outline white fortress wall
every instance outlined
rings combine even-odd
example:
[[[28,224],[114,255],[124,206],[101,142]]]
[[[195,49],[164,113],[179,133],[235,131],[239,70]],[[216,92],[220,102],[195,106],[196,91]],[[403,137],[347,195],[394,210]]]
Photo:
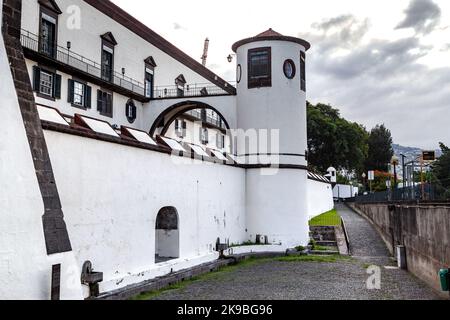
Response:
[[[0,298],[5,299],[50,299],[52,265],[61,263],[61,299],[82,299],[78,270],[74,268],[74,258],[72,252],[47,256],[43,231],[42,216],[44,212],[44,207],[22,118],[13,81],[10,72],[2,35],[0,34],[0,68],[3,72],[0,90],[2,105],[0,109],[0,133],[2,140],[0,147],[0,185]],[[3,1],[0,0],[0,17],[2,13]]]
[[[331,184],[309,179],[308,178],[307,187],[307,194],[308,212],[309,220],[321,214],[329,211],[334,208],[333,193],[332,186]]]
[[[100,286],[102,292],[117,289],[131,283],[137,283],[174,270],[219,258],[215,250],[217,237],[223,242],[238,244],[247,240],[245,206],[245,169],[209,163],[193,164],[191,159],[175,157],[162,153],[46,130],[45,134],[65,214],[65,218],[79,268],[87,260],[91,261],[95,271],[104,272],[104,280]],[[180,258],[164,265],[155,265],[155,227],[157,215],[160,209],[170,205],[176,208],[179,220],[179,244]]]

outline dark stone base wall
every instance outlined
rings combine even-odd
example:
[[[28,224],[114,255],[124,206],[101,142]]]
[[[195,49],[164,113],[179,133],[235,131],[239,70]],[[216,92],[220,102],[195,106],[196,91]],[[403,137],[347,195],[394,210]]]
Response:
[[[371,221],[383,238],[391,252],[395,251],[395,246],[402,245],[406,246],[407,266],[409,271],[432,286],[436,290],[440,291],[440,281],[438,275],[438,271],[442,268],[446,268],[450,267],[450,206],[416,205],[361,204],[352,204],[351,206],[359,213]]]
[[[30,147],[36,173],[45,209],[43,216],[43,224],[47,253],[52,254],[71,251],[71,246],[62,211],[61,204],[44,135],[36,106],[28,72],[27,70],[20,39],[22,0],[3,0],[2,32],[13,79],[23,120],[26,133]]]

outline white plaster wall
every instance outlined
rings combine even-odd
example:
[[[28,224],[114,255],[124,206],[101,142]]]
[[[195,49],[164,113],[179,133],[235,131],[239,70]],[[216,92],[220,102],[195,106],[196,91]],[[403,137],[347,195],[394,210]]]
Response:
[[[62,47],[66,46],[67,41],[71,41],[72,45],[71,50],[96,62],[101,63],[101,35],[107,32],[112,32],[118,44],[115,48],[115,70],[121,72],[122,67],[126,67],[126,75],[142,83],[144,79],[144,60],[149,56],[153,56],[157,65],[155,72],[155,86],[175,85],[175,78],[180,74],[184,75],[188,83],[210,83],[206,79],[143,39],[88,4],[81,0],[57,0],[58,5],[63,12],[59,18],[58,42]],[[39,29],[39,5],[37,0],[27,0],[23,2],[22,28],[37,34]],[[74,7],[80,9],[81,25],[81,30],[76,28],[67,28],[73,26],[72,21],[73,15],[69,14],[73,11]]]
[[[279,153],[298,154],[304,154],[307,149],[306,110],[306,93],[300,90],[300,52],[306,50],[300,45],[295,43],[283,41],[258,41],[241,46],[237,51],[237,62],[242,68],[242,79],[237,85],[237,109],[238,127],[244,129],[280,129],[280,136]],[[268,87],[248,89],[248,50],[261,47],[272,47],[272,86]],[[283,64],[286,59],[293,59],[297,71],[294,79],[286,78],[283,71]],[[305,157],[282,157],[285,163],[292,164],[306,165]],[[248,154],[245,145],[245,141],[241,140],[238,144],[238,154]]]
[[[0,203],[0,300],[19,299],[50,299],[51,273],[53,264],[62,263],[61,284],[61,299],[78,299],[82,297],[78,271],[74,267],[74,257],[71,252],[57,255],[47,256],[43,231],[42,218],[44,208],[22,119],[12,78],[10,72],[2,37],[0,33],[0,70],[4,71],[1,75],[0,98],[2,105],[0,109],[0,134],[2,138],[0,142]],[[3,0],[0,0],[0,18],[2,15]]]
[[[308,212],[309,220],[315,217],[331,210],[334,208],[333,193],[331,184],[329,184],[309,179],[308,178],[307,187],[307,192]]]
[[[91,108],[85,110],[81,108],[73,107],[68,101],[68,80],[73,79],[71,75],[58,71],[56,72],[62,76],[61,91],[61,98],[54,101],[40,97],[35,94],[35,99],[36,103],[51,107],[58,109],[61,113],[72,116],[76,113],[92,117],[109,122],[111,124],[122,125],[138,129],[142,129],[148,126],[143,115],[144,104],[136,100],[134,102],[137,108],[137,117],[134,123],[130,124],[126,117],[126,104],[130,98],[117,93],[113,93],[113,117],[102,116],[98,110],[97,112],[97,91],[100,87],[91,83],[87,83],[92,89],[92,95]],[[26,59],[27,67],[29,73],[31,84],[33,80],[33,67],[38,64],[32,60]]]
[[[181,63],[110,18],[81,0],[58,0],[57,2],[63,13],[59,16],[58,33],[58,44],[64,48],[69,40],[72,51],[100,64],[101,60],[101,35],[111,31],[119,44],[115,47],[114,64],[114,70],[120,73],[123,66],[126,70],[126,75],[143,84],[145,65],[144,60],[149,56],[153,56],[157,64],[154,76],[154,86],[174,86],[176,77],[180,74],[184,75],[188,84],[201,83],[207,85],[212,85],[212,83]],[[58,74],[62,75],[61,99],[54,101],[36,97],[36,102],[49,106],[55,107],[63,113],[70,115],[77,113],[108,121],[112,124],[124,125],[143,130],[149,130],[159,113],[155,114],[155,110],[162,112],[158,107],[161,103],[154,101],[145,104],[135,101],[137,108],[137,120],[131,125],[125,117],[125,105],[129,97],[114,93],[113,108],[113,118],[102,116],[97,110],[96,102],[98,86],[88,83],[92,88],[92,109],[85,110],[73,107],[67,102],[68,86],[67,80],[73,77],[58,71]],[[35,34],[39,32],[39,4],[37,0],[27,0],[22,3],[22,28]],[[235,126],[235,107],[233,100],[226,100],[231,102],[225,104],[226,109],[230,109],[231,116],[225,111],[227,118]],[[73,28],[73,8],[80,8],[81,29]],[[37,63],[27,60],[27,64],[30,76],[32,78],[32,66]]]
[[[162,268],[155,265],[155,235],[156,217],[160,209],[166,206],[174,206],[179,214],[180,262],[217,257],[212,251],[219,236],[223,243],[229,239],[230,243],[241,243],[247,239],[245,209],[245,169],[207,163],[197,164],[186,158],[172,157],[165,154],[49,131],[44,131],[51,156],[71,239],[78,265],[80,269],[85,260],[91,260],[95,269],[104,272],[104,283],[100,286],[103,291],[113,290],[134,282],[142,281],[160,274]]]
[[[334,198],[346,199],[354,197],[358,195],[359,189],[359,188],[355,186],[338,184],[333,188],[333,194]]]
[[[309,239],[306,174],[306,170],[299,170],[279,169],[278,173],[274,175],[265,175],[264,172],[258,169],[249,169],[247,172],[247,220],[249,236],[254,242],[256,239],[256,235],[268,236],[270,244],[280,244],[286,247],[294,247],[298,245],[306,245]]]

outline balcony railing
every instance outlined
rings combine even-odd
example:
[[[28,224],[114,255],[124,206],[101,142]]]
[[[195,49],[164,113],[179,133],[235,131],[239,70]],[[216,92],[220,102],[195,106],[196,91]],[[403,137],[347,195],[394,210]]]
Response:
[[[218,114],[216,118],[207,115],[206,110],[193,109],[195,110],[190,110],[185,113],[205,123],[210,124],[214,126],[219,128],[226,129],[226,126],[224,122],[220,117]]]
[[[46,56],[49,58],[70,66],[98,78],[140,95],[144,97],[145,93],[144,85],[137,81],[120,73],[114,71],[109,79],[102,78],[102,69],[100,64],[90,59],[84,57],[66,48],[59,46],[54,46],[55,49],[49,48],[52,50],[44,50],[43,46],[40,45],[39,36],[36,35],[28,31],[22,29],[21,34],[21,43],[23,47]]]
[[[185,85],[184,90],[180,90],[178,86],[174,85],[170,86],[159,86],[155,87],[154,94],[155,99],[191,97],[213,96],[226,95],[230,95],[230,93],[223,89],[210,83],[199,83],[197,84],[191,84]]]

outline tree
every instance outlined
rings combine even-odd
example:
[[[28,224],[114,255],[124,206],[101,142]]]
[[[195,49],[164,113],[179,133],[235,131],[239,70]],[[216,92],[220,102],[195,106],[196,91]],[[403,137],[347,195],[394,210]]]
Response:
[[[450,199],[450,150],[447,146],[440,142],[440,147],[442,151],[442,156],[436,160],[432,167],[433,184],[436,186],[436,192],[441,195],[446,199]]]
[[[331,165],[339,170],[344,170],[362,173],[364,166],[364,161],[367,155],[367,144],[368,134],[363,126],[356,123],[352,123],[341,117],[339,111],[329,105],[321,104],[313,105],[307,102],[308,124],[308,137],[309,161],[311,169],[324,173]]]
[[[388,170],[388,166],[394,153],[392,145],[393,141],[391,133],[383,124],[377,126],[371,130],[368,140],[368,154],[367,158],[365,162],[366,171],[373,170],[386,171]]]

